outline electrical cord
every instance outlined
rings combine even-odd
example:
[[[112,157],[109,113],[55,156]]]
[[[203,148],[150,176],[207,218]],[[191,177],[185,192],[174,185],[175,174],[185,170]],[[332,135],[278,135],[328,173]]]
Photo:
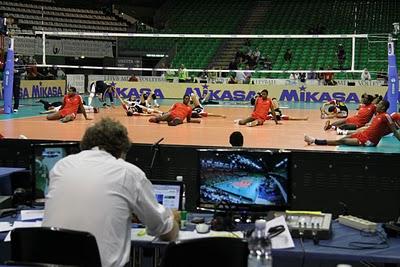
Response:
[[[300,267],[303,267],[305,263],[305,258],[306,254],[303,241],[303,233],[301,230],[299,233],[300,238],[299,236],[299,238],[302,250],[302,259]]]
[[[374,233],[372,233],[361,230],[360,233],[361,236],[370,237],[376,236],[379,238],[379,242],[367,242],[355,241],[349,242],[347,248],[346,246],[324,245],[319,243],[319,239],[315,236],[313,238],[314,244],[318,246],[330,248],[345,249],[352,250],[356,250],[377,249],[385,249],[390,247],[390,246],[387,239],[385,235],[382,231],[377,231]]]
[[[369,262],[361,260],[360,262],[363,266],[370,267],[375,267],[377,266]]]

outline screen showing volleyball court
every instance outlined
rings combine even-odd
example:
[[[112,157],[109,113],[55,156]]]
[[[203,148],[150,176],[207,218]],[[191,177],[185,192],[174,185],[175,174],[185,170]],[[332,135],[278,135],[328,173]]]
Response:
[[[253,211],[282,210],[288,208],[290,203],[291,188],[290,169],[290,152],[276,152],[256,150],[219,150],[199,149],[198,154],[199,165],[198,180],[199,196],[197,204],[199,208],[213,209],[221,203],[228,204],[235,209]]]

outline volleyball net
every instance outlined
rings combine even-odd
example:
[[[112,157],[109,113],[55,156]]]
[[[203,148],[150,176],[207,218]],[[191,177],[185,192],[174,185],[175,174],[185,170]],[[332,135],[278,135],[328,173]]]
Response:
[[[208,72],[227,73],[232,72],[228,66],[230,61],[234,60],[238,52],[244,54],[251,50],[258,49],[260,53],[261,64],[257,64],[246,71],[258,74],[260,78],[282,78],[288,76],[288,73],[332,72],[344,75],[348,73],[361,73],[366,67],[372,72],[387,68],[387,41],[382,41],[382,35],[379,42],[367,34],[300,35],[261,35],[211,34],[160,34],[138,33],[113,33],[36,31],[36,36],[41,38],[42,59],[37,66],[42,67],[53,67],[117,71],[164,72],[169,70],[176,71],[180,65],[184,64],[188,72],[195,73]],[[112,56],[116,60],[108,65],[99,66],[88,64],[55,64],[48,58],[54,55],[54,43],[50,40],[56,40],[60,43],[84,39],[95,38],[104,42],[112,43]],[[339,44],[343,47],[345,54],[344,63],[340,64],[337,53]],[[91,57],[83,51],[76,51],[76,57]],[[289,60],[285,60],[284,55],[289,48],[293,57]],[[221,55],[226,57],[221,59]]]

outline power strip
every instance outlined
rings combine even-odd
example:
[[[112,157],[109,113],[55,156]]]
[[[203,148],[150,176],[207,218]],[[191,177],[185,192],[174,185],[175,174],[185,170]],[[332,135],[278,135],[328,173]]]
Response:
[[[377,223],[376,223],[363,219],[353,216],[349,215],[343,216],[344,215],[339,215],[338,222],[344,225],[360,230],[371,232],[375,232],[377,228]]]

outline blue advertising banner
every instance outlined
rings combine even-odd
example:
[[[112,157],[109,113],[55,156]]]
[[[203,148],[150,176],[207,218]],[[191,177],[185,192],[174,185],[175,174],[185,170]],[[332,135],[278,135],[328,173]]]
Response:
[[[388,112],[390,114],[397,111],[397,104],[399,96],[399,85],[397,69],[396,58],[395,51],[394,42],[388,42],[388,83],[387,100],[389,101],[390,105]]]
[[[4,98],[4,114],[8,114],[12,113],[12,104],[13,90],[14,68],[14,56],[13,43],[13,39],[11,38],[10,44],[8,49],[7,52],[7,57],[4,72],[3,82]]]

